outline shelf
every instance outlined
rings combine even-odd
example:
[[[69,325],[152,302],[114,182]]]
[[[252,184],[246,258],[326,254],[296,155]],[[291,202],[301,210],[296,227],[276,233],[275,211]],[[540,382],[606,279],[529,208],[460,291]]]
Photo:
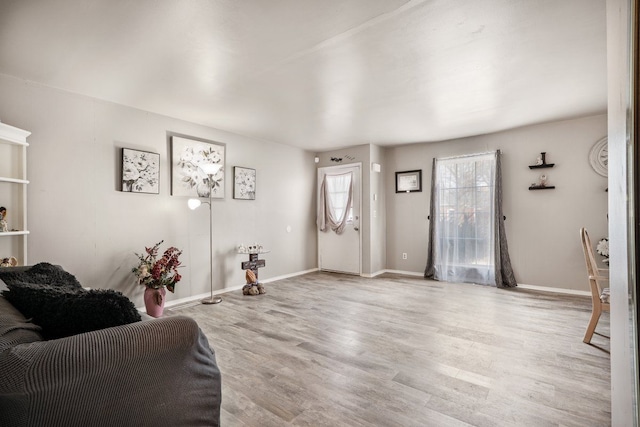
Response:
[[[0,122],[0,147],[2,159],[0,163],[0,184],[3,194],[2,204],[9,210],[8,228],[13,231],[0,232],[0,258],[15,256],[19,265],[28,265],[28,238],[30,234],[28,224],[27,205],[28,197],[27,152],[29,145],[27,139],[32,133]],[[19,226],[20,230],[14,230]]]
[[[0,177],[0,182],[5,182],[21,184],[29,184],[29,181],[24,179],[11,178],[5,177]]]
[[[6,236],[10,236],[27,235],[31,233],[27,230],[23,230],[21,231],[14,231],[4,232],[0,232],[0,237]]]
[[[554,167],[555,164],[553,163],[549,163],[551,164],[533,165],[529,165],[529,168],[532,169],[550,168]]]
[[[555,186],[531,186],[527,189],[532,190],[542,190],[555,189]]]
[[[32,133],[3,123],[0,123],[0,142],[8,143],[25,146],[30,146],[25,139]]]

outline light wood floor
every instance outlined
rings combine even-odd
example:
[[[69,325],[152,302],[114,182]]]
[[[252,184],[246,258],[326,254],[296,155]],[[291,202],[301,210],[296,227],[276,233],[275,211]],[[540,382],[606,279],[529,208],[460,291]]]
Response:
[[[590,314],[589,298],[522,290],[503,290],[477,285],[434,282],[414,277],[387,275],[372,279],[323,273],[314,273],[267,284],[267,295],[243,296],[239,290],[223,295],[223,303],[211,306],[195,304],[171,308],[175,313],[195,317],[215,350],[223,381],[222,426],[516,426],[610,426],[609,316],[605,312],[590,346],[581,342]]]

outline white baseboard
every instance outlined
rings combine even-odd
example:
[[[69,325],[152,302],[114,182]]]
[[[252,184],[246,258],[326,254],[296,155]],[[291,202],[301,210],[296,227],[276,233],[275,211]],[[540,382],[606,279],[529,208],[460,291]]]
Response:
[[[368,278],[373,278],[378,276],[387,272],[386,270],[381,270],[370,274],[363,273],[359,276],[363,277]]]
[[[591,293],[588,291],[577,290],[561,288],[557,288],[549,287],[534,285],[522,284],[518,284],[518,288],[534,290],[538,291],[547,292],[566,294],[575,295],[586,296],[590,297]]]
[[[173,306],[195,302],[210,296],[212,292],[209,292],[200,294],[178,299],[165,302],[165,307],[169,308]],[[261,281],[261,283],[268,283],[280,280],[298,276],[317,271],[319,270],[316,268],[274,277]],[[229,292],[242,290],[244,284],[238,286],[230,287],[213,291],[213,295],[217,295]],[[137,307],[138,311],[145,312],[145,307]]]
[[[522,284],[518,283],[518,288],[534,290],[544,292],[548,292],[564,294],[584,296],[590,297],[591,293],[588,291],[559,288],[541,286],[535,285]],[[375,277],[381,274],[388,273],[410,276],[423,277],[425,273],[419,272],[412,272],[408,271],[385,269],[387,270],[382,270],[371,275],[363,275],[363,277]]]
[[[168,308],[174,306],[188,303],[192,302],[196,302],[202,299],[209,297],[211,295],[211,291],[206,293],[204,293],[191,296],[165,302],[165,307]],[[227,288],[219,290],[214,290],[212,295],[216,295],[236,290],[242,290],[242,286],[243,285],[231,288]],[[141,307],[136,307],[138,311],[143,312],[147,312],[144,306]]]
[[[208,293],[204,293],[175,300],[167,301],[165,307],[169,307],[187,303],[192,302],[198,301],[211,296],[211,292],[206,292]],[[242,289],[243,285],[234,287],[222,289],[213,291],[213,295],[216,295],[224,293]]]
[[[268,283],[293,277],[299,276],[310,273],[315,272],[319,270],[318,268],[314,268],[312,269],[306,270],[283,275],[270,278],[263,281],[261,282],[264,283]]]
[[[398,270],[386,269],[388,270],[383,270],[383,273],[388,273],[404,275],[409,276],[424,277],[424,273],[422,272],[414,272]]]

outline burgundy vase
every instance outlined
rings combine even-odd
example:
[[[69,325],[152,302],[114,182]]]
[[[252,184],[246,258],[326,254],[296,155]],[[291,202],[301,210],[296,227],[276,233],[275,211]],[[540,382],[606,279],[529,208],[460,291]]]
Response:
[[[157,289],[146,287],[144,294],[144,301],[146,309],[146,313],[150,316],[157,318],[162,316],[164,308],[165,302],[166,289],[164,287]]]

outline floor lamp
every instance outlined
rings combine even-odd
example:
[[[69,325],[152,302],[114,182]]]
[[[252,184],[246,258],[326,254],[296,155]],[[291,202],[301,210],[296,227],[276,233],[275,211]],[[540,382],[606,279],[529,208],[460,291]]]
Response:
[[[221,169],[222,165],[220,164],[205,164],[199,165],[199,169],[203,171],[208,177],[209,185],[209,201],[203,202],[199,199],[188,199],[188,205],[190,209],[195,210],[204,203],[209,205],[209,209],[210,247],[210,256],[209,260],[210,266],[210,296],[201,300],[201,304],[216,304],[221,302],[223,300],[219,295],[214,297],[213,292],[213,233],[212,210],[213,177]]]

